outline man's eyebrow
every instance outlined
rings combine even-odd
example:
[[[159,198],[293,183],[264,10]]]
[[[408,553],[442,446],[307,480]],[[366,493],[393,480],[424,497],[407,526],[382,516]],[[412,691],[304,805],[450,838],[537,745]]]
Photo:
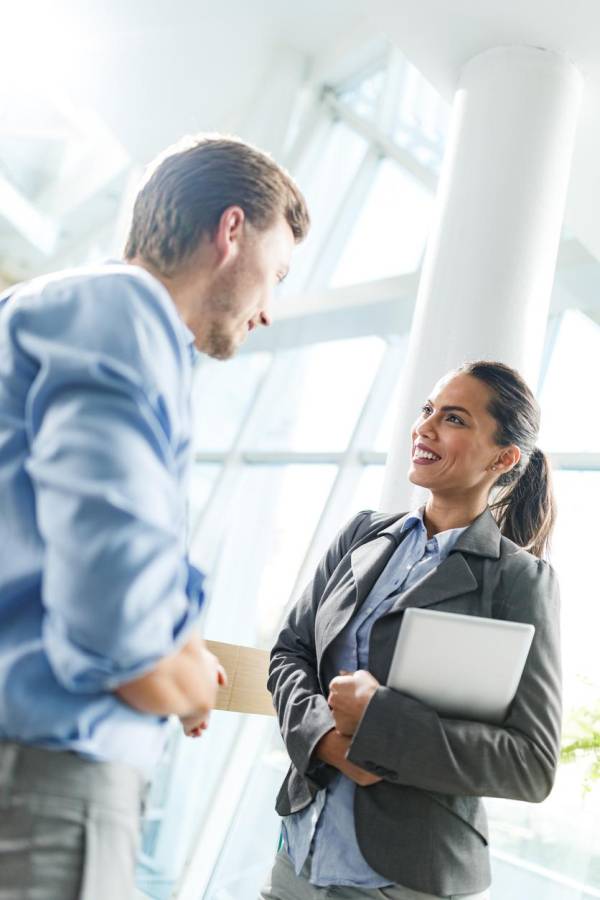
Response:
[[[472,415],[466,408],[459,406],[445,406],[441,408],[443,412],[459,411],[464,413],[471,417]]]

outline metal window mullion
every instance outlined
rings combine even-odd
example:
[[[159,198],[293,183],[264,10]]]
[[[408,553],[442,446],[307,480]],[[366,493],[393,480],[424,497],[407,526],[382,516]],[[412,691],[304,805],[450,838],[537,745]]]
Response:
[[[265,743],[266,735],[270,722],[261,716],[244,716],[240,724],[239,735],[225,776],[216,786],[213,807],[222,813],[213,822],[210,816],[205,820],[198,836],[192,844],[182,873],[173,895],[178,900],[194,900],[204,896],[213,877],[228,836],[229,830],[237,815],[239,807],[239,801],[248,785],[257,756]],[[221,815],[225,811],[227,816]]]
[[[564,315],[564,311],[554,314],[550,313],[548,318],[540,368],[538,379],[537,392],[538,398],[541,394],[560,331]]]
[[[341,452],[316,451],[312,452],[290,451],[246,451],[242,456],[244,463],[250,465],[338,465],[343,455]]]
[[[584,471],[596,472],[600,470],[600,452],[555,452],[549,451],[548,454],[553,469],[557,471],[573,471],[586,472]]]
[[[369,451],[361,451],[358,455],[363,466],[385,465],[387,461],[387,455],[385,452]]]
[[[321,155],[323,145],[331,132],[332,120],[323,106],[317,93],[313,89],[307,110],[300,117],[297,133],[285,155],[284,165],[299,180],[304,170],[311,167],[310,162]]]
[[[308,181],[309,176],[317,167],[320,159],[324,154],[335,130],[336,121],[328,112],[320,101],[315,116],[315,130],[311,140],[299,134],[298,139],[298,146],[290,151],[290,157],[291,163],[295,158],[298,162],[292,171],[301,185],[306,171]],[[317,258],[321,252],[322,244],[313,248],[308,245],[307,243],[307,254],[294,262],[292,279],[285,282],[282,286],[280,295],[282,299],[292,291],[296,292],[299,287],[305,290]]]
[[[360,447],[365,448],[374,446],[378,430],[389,406],[390,395],[393,391],[397,381],[401,374],[408,347],[408,335],[399,341],[388,342],[388,346],[374,379],[370,395],[370,402],[362,419],[361,426],[357,439]],[[361,458],[366,458],[370,455],[379,458],[380,454],[365,450],[360,450]]]
[[[430,191],[434,192],[437,184],[438,176],[434,171],[418,161],[411,152],[405,149],[384,133],[373,123],[351,110],[340,101],[330,89],[324,93],[324,102],[329,106],[331,113],[342,121],[349,127],[369,141],[372,146],[376,147],[380,155],[395,160],[404,169],[411,174]],[[428,143],[426,137],[417,132],[419,139],[422,143]]]
[[[407,63],[397,46],[391,45],[386,66],[386,74],[384,86],[379,101],[376,117],[376,124],[383,134],[392,136],[398,115],[399,99],[401,95],[405,71]]]
[[[358,67],[349,75],[341,79],[321,78],[321,85],[326,84],[332,86],[336,93],[343,93],[357,90],[363,82],[374,75],[380,70],[386,67],[389,54],[389,50],[386,46],[377,50],[375,54],[367,61]]]

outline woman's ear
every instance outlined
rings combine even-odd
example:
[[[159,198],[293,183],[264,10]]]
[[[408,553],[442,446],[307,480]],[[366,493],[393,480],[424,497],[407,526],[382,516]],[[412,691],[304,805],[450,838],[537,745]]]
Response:
[[[521,450],[515,445],[511,445],[502,448],[495,461],[492,468],[497,472],[502,474],[511,470],[519,463],[521,456]]]

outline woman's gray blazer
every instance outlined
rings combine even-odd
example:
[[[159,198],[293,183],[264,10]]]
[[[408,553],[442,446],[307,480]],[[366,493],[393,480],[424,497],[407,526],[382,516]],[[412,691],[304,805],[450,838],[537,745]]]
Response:
[[[447,559],[431,574],[400,597],[396,606],[374,624],[370,637],[369,669],[381,684],[368,705],[351,743],[348,759],[384,779],[375,785],[355,790],[355,821],[358,843],[367,862],[384,877],[415,890],[442,896],[483,891],[490,883],[487,822],[481,796],[540,802],[550,793],[558,761],[561,717],[558,586],[552,568],[502,536],[488,509],[463,532]],[[268,684],[278,713],[281,731],[292,763],[277,799],[276,810],[283,816],[303,809],[337,772],[312,758],[319,739],[335,725],[327,703],[328,687],[322,676],[322,661],[328,647],[367,596],[400,541],[400,516],[388,517],[368,511],[359,513],[338,535],[318,567],[314,578],[290,613],[272,651]],[[530,623],[537,629],[522,679],[507,717],[501,726],[444,718],[424,704],[384,687],[405,608],[416,606]]]

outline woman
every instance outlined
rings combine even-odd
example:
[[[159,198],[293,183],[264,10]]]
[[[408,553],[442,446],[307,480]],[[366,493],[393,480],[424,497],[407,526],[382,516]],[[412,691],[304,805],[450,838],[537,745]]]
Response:
[[[321,561],[314,578],[290,614],[272,652],[269,683],[292,764],[277,799],[277,811],[284,817],[281,846],[262,900],[298,900],[321,897],[420,900],[447,897],[487,899],[490,876],[486,815],[480,797],[491,796],[539,802],[551,791],[558,757],[561,713],[557,582],[551,567],[542,560],[553,524],[554,508],[547,460],[536,446],[540,411],[530,390],[515,371],[499,363],[474,362],[440,380],[413,427],[409,480],[431,491],[424,509],[393,518],[362,511],[342,530]],[[517,693],[502,726],[443,718],[428,706],[384,686],[405,608],[412,606],[532,623],[536,633]],[[490,495],[499,489],[501,495],[490,507]]]

